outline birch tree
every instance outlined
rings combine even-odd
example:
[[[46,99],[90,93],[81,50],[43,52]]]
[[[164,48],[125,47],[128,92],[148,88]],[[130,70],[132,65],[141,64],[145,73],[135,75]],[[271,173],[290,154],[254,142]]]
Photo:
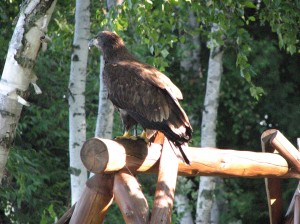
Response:
[[[191,73],[195,76],[201,75],[200,56],[200,35],[194,35],[192,36],[187,36],[185,43],[181,44],[182,54],[182,59],[180,62],[180,67],[184,74]],[[186,191],[191,190],[185,188],[192,188],[192,184],[186,177],[178,176],[177,187],[178,185],[175,197],[175,201],[177,212],[181,217],[180,220],[180,224],[193,224],[193,218],[190,206],[190,202],[187,196]],[[191,10],[188,14],[188,20],[186,25],[185,23],[185,29],[187,25],[187,27],[192,30],[198,27],[198,25],[194,14]]]
[[[112,103],[108,99],[108,94],[106,86],[104,85],[102,73],[103,72],[104,64],[103,56],[101,54],[100,59],[100,65],[99,80],[100,84],[99,91],[99,102],[97,119],[95,135],[99,137],[111,139],[112,137],[113,121],[114,107]]]
[[[208,69],[206,91],[204,102],[204,108],[202,116],[201,135],[201,147],[216,147],[216,132],[217,116],[219,93],[220,88],[221,76],[223,71],[222,67],[223,51],[221,47],[218,43],[212,40],[209,42],[210,48],[210,52]],[[216,186],[216,182],[218,181],[218,177],[204,177],[203,175],[200,179],[197,202],[196,213],[196,223],[204,223],[202,224],[211,223],[218,223],[218,215],[212,215],[212,209],[215,202],[216,204],[214,191]],[[218,30],[218,26],[214,24],[210,32],[215,32]]]
[[[85,105],[85,97],[86,75],[88,52],[88,41],[90,37],[90,13],[89,9],[90,5],[90,0],[76,0],[75,23],[75,27],[73,45],[73,50],[71,58],[71,64],[69,86],[69,94],[68,98],[69,102],[69,150],[70,160],[71,182],[71,200],[73,205],[78,200],[85,185],[87,178],[87,170],[83,165],[80,158],[80,151],[82,146],[86,139],[86,128]]]
[[[104,85],[102,73],[103,73],[104,63],[103,57],[101,54],[100,59],[100,65],[99,78],[100,82],[99,93],[99,102],[97,120],[95,134],[95,136],[111,139],[112,137],[113,121],[114,107],[110,100],[108,100],[108,94],[106,86]],[[107,6],[108,10],[112,9],[114,6],[122,4],[123,0],[107,0]]]
[[[41,46],[42,41],[47,39],[46,35],[47,27],[52,15],[57,0],[32,0],[30,1],[24,1],[21,7],[19,16],[9,47],[6,60],[3,71],[0,84],[0,181],[2,180],[3,174],[7,160],[9,150],[14,140],[15,131],[18,124],[23,105],[30,106],[26,99],[29,95],[28,90],[31,83],[34,87],[37,94],[42,92],[36,84],[37,77],[35,75],[33,71]]]

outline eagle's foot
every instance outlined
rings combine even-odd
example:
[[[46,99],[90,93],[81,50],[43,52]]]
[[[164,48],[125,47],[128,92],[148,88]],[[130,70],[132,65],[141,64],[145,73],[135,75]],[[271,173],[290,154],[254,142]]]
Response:
[[[139,139],[135,136],[133,136],[127,131],[125,131],[123,135],[124,136],[118,136],[114,138],[117,139],[123,139],[131,140],[135,140]]]
[[[145,130],[143,130],[143,132],[138,136],[136,137],[139,139],[141,139],[145,141],[147,145],[149,142],[150,142],[148,138],[147,139],[147,134]]]

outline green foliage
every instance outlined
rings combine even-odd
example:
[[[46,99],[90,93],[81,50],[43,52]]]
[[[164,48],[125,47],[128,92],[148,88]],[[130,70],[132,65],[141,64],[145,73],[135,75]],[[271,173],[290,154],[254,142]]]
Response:
[[[22,149],[16,148],[11,151],[7,165],[9,172],[3,183],[0,193],[2,198],[1,203],[1,209],[5,210],[10,220],[19,221],[23,223],[37,223],[32,220],[41,220],[41,223],[53,223],[61,212],[59,209],[66,208],[67,201],[66,195],[68,195],[67,187],[69,184],[67,171],[61,166],[62,163],[61,158],[57,157],[45,150],[37,151],[30,149]]]
[[[274,127],[279,129],[293,141],[300,133],[297,120],[300,116],[299,99],[299,90],[300,78],[297,74],[299,70],[299,4],[291,1],[262,1],[260,5],[252,1],[190,1],[186,0],[152,1],[127,0],[120,6],[104,15],[102,2],[92,1],[91,14],[92,33],[96,33],[105,26],[118,32],[124,39],[129,49],[140,59],[157,67],[168,75],[180,87],[184,96],[183,107],[190,116],[194,128],[193,147],[200,143],[200,125],[204,96],[209,47],[217,43],[224,47],[224,74],[221,88],[217,130],[218,134],[217,141],[220,148],[246,149],[260,151],[260,134],[264,129]],[[7,174],[4,184],[0,190],[1,214],[5,211],[11,211],[9,218],[20,223],[51,223],[63,214],[69,205],[68,140],[68,105],[66,100],[68,93],[68,84],[74,25],[75,0],[67,2],[59,0],[54,15],[49,25],[49,35],[52,40],[48,45],[48,50],[40,54],[35,70],[39,78],[38,83],[44,93],[39,97],[32,92],[29,99],[32,107],[24,108],[17,131],[14,148],[10,154],[7,167]],[[226,179],[224,187],[226,202],[221,217],[223,223],[241,219],[245,223],[266,223],[267,213],[263,180]],[[94,133],[98,101],[99,52],[92,50],[89,57],[86,94],[87,138],[92,137]],[[3,0],[0,9],[0,48],[0,63],[3,67],[8,44],[13,31],[12,23],[18,12],[18,5],[22,2]],[[198,47],[188,41],[197,34],[201,36],[201,56],[201,75],[190,72],[183,72],[179,63],[184,59],[182,55],[182,44],[186,44],[191,49]],[[139,181],[151,207],[155,188],[156,176],[140,175]],[[196,177],[181,185],[177,190],[185,193],[194,202],[196,201],[198,181]],[[115,204],[109,211],[105,223],[124,223],[119,210]],[[120,116],[115,114],[114,136],[121,134]],[[287,181],[285,197],[289,199],[295,187],[295,183]],[[194,15],[197,27],[187,25],[190,13]],[[216,32],[211,32],[212,23],[220,27]],[[181,217],[174,216],[174,221]]]

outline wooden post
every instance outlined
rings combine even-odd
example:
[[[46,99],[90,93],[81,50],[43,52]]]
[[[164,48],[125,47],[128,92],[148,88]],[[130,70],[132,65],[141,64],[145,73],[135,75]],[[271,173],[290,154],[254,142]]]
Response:
[[[179,160],[178,174],[187,176],[214,175],[229,177],[229,176],[242,177],[255,177],[300,178],[300,173],[289,169],[288,163],[281,155],[273,153],[263,153],[247,151],[241,151],[226,149],[221,150],[214,148],[202,148],[188,147],[184,150],[190,155],[191,161],[191,165],[187,165]],[[81,151],[81,156],[83,163],[87,169],[95,173],[109,173],[118,171],[124,168],[128,168],[133,173],[139,172],[142,173],[158,173],[158,161],[160,157],[162,145],[153,143],[146,145],[144,141],[118,140],[111,140],[96,138],[92,138],[85,143]]]
[[[149,207],[146,199],[142,192],[139,184],[136,178],[127,170],[122,170],[115,174],[113,191],[116,203],[117,203],[122,213],[125,223],[129,223],[144,224],[148,223],[149,219]]]
[[[178,170],[178,160],[172,148],[172,147],[176,147],[166,139],[165,138],[160,161],[158,175],[158,181],[156,187],[154,202],[150,224],[167,224],[171,223],[171,217],[173,205],[175,189],[176,187],[177,174]]]
[[[73,214],[76,204],[76,203],[66,212],[65,213],[56,223],[57,224],[69,224],[71,218]]]
[[[284,221],[285,224],[300,224],[300,182],[299,182],[289,206],[289,207],[286,213]],[[299,151],[300,149],[300,138],[297,138],[297,144]]]
[[[113,198],[113,191],[112,193],[113,185],[113,180],[114,176],[105,174],[96,174],[91,178],[87,181],[86,186],[79,200],[76,204],[73,214],[69,223],[72,224],[77,224],[81,223],[88,224],[98,224],[103,222],[106,213],[108,208],[112,202]]]
[[[281,223],[283,216],[283,203],[282,194],[281,179],[275,178],[265,178],[265,182],[267,197],[269,213],[270,224],[277,224]],[[273,153],[276,151],[275,150],[271,144],[271,139],[273,138],[274,140],[274,133],[276,133],[276,130],[272,129],[264,132],[263,133],[261,137],[262,151],[265,152]]]
[[[292,165],[292,169],[297,170],[295,171],[300,172],[300,153],[284,135],[279,131],[275,129],[271,129],[266,131],[269,135],[265,137],[268,142],[269,140],[269,144],[275,149]]]

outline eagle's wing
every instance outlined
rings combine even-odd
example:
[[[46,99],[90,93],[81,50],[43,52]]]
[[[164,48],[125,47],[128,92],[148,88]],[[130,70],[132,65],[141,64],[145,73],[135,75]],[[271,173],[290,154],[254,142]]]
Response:
[[[136,70],[143,78],[145,80],[162,89],[165,89],[170,95],[170,96],[179,100],[182,100],[183,98],[182,94],[179,88],[165,75],[159,71],[155,68],[149,65],[141,63],[137,61],[123,61],[118,63],[121,65],[128,66],[130,66]]]
[[[148,120],[150,122],[158,123],[163,122],[167,123],[175,133],[178,132],[178,135],[184,135],[184,133],[179,134],[181,126],[190,126],[188,119],[185,113],[178,103],[177,99],[182,97],[180,90],[164,75],[152,67],[137,62],[129,61],[123,61],[112,64],[106,64],[104,70],[104,74],[109,93],[109,98],[116,106],[120,108],[136,114],[141,118]]]

